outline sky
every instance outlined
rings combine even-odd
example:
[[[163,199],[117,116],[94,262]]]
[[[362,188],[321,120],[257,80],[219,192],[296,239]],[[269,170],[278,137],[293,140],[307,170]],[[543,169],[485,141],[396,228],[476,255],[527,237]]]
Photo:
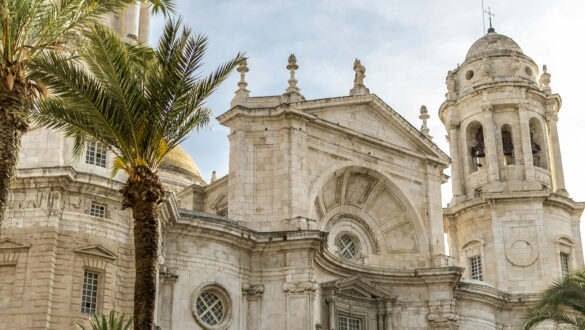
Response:
[[[428,124],[435,143],[449,154],[445,129],[438,117],[438,110],[446,94],[445,78],[448,71],[464,61],[465,54],[474,41],[484,34],[481,0],[371,1],[354,0],[232,1],[176,0],[183,22],[192,28],[193,32],[208,35],[209,43],[202,70],[207,73],[241,51],[247,52],[249,71],[246,76],[251,96],[280,95],[287,89],[289,73],[286,69],[288,54],[295,53],[299,67],[296,76],[301,92],[307,100],[349,95],[354,76],[353,61],[358,57],[366,68],[365,85],[416,127],[420,127],[419,110],[421,105],[427,105],[431,117]],[[585,111],[582,102],[585,91],[582,80],[585,76],[585,0],[485,0],[485,8],[494,12],[493,25],[497,32],[512,37],[540,68],[545,63],[552,76],[552,91],[561,95],[563,101],[558,124],[567,190],[576,201],[585,201],[585,137],[581,135],[585,127]],[[197,163],[205,180],[209,182],[213,169],[220,178],[228,173],[229,159],[228,129],[215,120],[209,129],[193,133],[182,145]],[[209,98],[207,104],[217,116],[228,110],[240,76],[236,72]],[[151,27],[151,44],[158,39],[164,24],[163,16],[154,16]],[[443,185],[442,199],[444,205],[451,200],[451,181]]]

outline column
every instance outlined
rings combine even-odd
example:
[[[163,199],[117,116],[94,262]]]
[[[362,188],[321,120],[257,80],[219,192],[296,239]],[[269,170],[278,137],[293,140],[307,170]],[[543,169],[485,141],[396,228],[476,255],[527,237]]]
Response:
[[[493,117],[493,107],[490,105],[483,107],[484,113],[484,123],[485,125],[483,129],[484,141],[486,146],[486,150],[488,177],[488,182],[500,181],[498,155],[495,132]]]
[[[151,13],[149,4],[143,0],[140,4],[139,24],[138,35],[138,40],[143,43],[148,44],[149,38]]]
[[[464,199],[465,192],[464,191],[462,171],[462,163],[463,161],[460,156],[459,147],[459,127],[452,124],[449,128],[448,134],[449,142],[449,146],[451,153],[452,161],[451,166],[451,170],[453,193],[453,202],[456,203],[461,199]]]
[[[335,298],[333,297],[329,298],[328,297],[327,301],[329,309],[329,328],[330,330],[334,330],[335,324]]]
[[[124,15],[124,26],[123,30],[122,39],[126,39],[135,40],[137,37],[138,13],[139,9],[138,4],[132,4],[125,8]]]
[[[527,110],[523,107],[519,107],[519,119],[522,148],[522,158],[524,162],[525,174],[525,181],[534,181],[535,179],[532,151],[530,135],[530,131]]]
[[[568,196],[565,186],[560,145],[558,134],[557,124],[558,118],[556,114],[547,118],[547,122],[549,133],[549,138],[550,160],[551,168],[553,176],[553,181],[555,192],[564,195]]]

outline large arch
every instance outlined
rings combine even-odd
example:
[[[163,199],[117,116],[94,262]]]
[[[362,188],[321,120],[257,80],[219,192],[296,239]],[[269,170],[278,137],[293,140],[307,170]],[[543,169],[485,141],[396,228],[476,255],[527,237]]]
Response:
[[[346,232],[350,228],[355,231],[356,237],[362,237],[364,250],[374,255],[365,256],[366,263],[373,265],[388,266],[386,261],[391,262],[396,266],[414,266],[412,260],[420,261],[428,257],[428,241],[424,225],[406,196],[390,177],[383,174],[380,170],[355,164],[344,164],[330,169],[317,178],[309,195],[311,208],[310,217],[317,220],[320,230],[330,233],[329,248],[335,254],[334,242],[338,239],[335,235],[341,232],[337,225],[344,226]],[[419,258],[413,258],[408,264],[400,262],[405,254],[417,254]]]

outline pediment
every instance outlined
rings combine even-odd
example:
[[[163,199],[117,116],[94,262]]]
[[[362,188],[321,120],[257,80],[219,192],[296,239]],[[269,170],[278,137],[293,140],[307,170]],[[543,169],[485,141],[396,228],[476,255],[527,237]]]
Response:
[[[75,249],[74,252],[81,254],[83,254],[95,257],[99,257],[108,259],[113,260],[117,259],[116,255],[114,253],[107,249],[99,245],[91,245],[93,246],[89,246]]]
[[[332,291],[336,295],[343,295],[358,298],[366,299],[391,298],[391,295],[383,289],[375,287],[371,284],[358,276],[357,276],[326,282],[321,284],[323,289]]]
[[[30,245],[19,243],[13,240],[7,239],[3,239],[1,240],[0,241],[0,251],[5,250],[15,250],[26,249],[30,248]]]
[[[315,101],[315,103],[308,101],[297,105],[305,111],[316,116],[320,119],[328,122],[333,125],[349,129],[370,138],[381,141],[394,146],[398,149],[405,150],[436,159],[447,164],[450,160],[449,156],[445,153],[433,142],[377,96],[372,94],[366,96],[337,98],[325,104]]]

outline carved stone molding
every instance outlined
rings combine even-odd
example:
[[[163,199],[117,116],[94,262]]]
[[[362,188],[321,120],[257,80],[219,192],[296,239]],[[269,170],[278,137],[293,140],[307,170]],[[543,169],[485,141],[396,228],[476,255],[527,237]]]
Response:
[[[263,297],[264,289],[264,285],[262,284],[256,284],[244,283],[242,286],[242,294],[250,300],[255,300],[260,299]]]
[[[320,286],[315,282],[306,281],[302,282],[286,283],[283,286],[283,291],[287,294],[303,294],[307,293],[310,294],[314,294],[318,288]]]

